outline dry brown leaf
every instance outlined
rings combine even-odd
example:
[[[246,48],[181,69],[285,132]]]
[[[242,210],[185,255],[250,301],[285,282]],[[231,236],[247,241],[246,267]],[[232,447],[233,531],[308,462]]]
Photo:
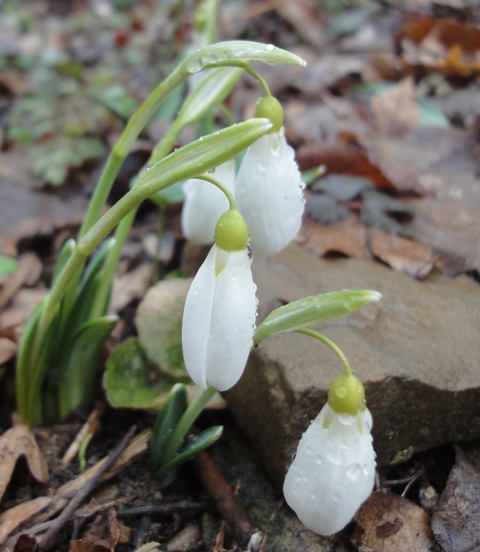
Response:
[[[434,545],[429,516],[417,505],[405,498],[392,494],[382,494],[374,492],[362,506],[356,516],[357,527],[351,538],[354,545],[358,547],[363,547],[374,552],[427,552],[434,549]]]
[[[33,285],[41,275],[43,268],[42,264],[38,256],[30,252],[28,252],[21,255],[18,260],[19,267],[16,271],[5,278],[3,285],[0,291],[0,309],[2,309],[13,297],[24,284],[29,285]]]
[[[427,72],[441,72],[447,75],[454,75],[464,77],[476,76],[480,70],[480,30],[474,25],[460,22],[452,19],[427,17],[408,22],[396,35],[395,40],[396,49],[401,52],[401,61],[411,69],[420,67]]]
[[[38,498],[24,503],[0,514],[0,545],[2,545],[9,535],[20,525],[35,516],[31,523],[38,524],[50,518],[65,506],[68,502],[89,479],[95,474],[106,459],[106,457],[75,479],[65,484],[58,489],[54,496]],[[131,443],[119,458],[117,462],[109,472],[102,477],[101,482],[106,481],[118,473],[133,461],[146,452],[151,433],[146,430],[133,439]],[[8,542],[14,540],[19,537],[11,537]]]
[[[433,268],[435,260],[432,248],[405,238],[398,236],[392,235],[380,229],[372,229],[370,233],[370,247],[372,254],[396,270],[403,272],[415,278],[422,279],[427,277]]]
[[[118,312],[127,306],[131,301],[143,297],[147,290],[151,281],[153,268],[151,263],[143,263],[135,269],[114,280],[110,310],[112,312]]]
[[[357,216],[352,214],[351,216],[334,224],[319,224],[307,217],[304,218],[299,234],[296,240],[303,248],[312,252],[319,256],[324,256],[331,253],[339,253],[350,257],[359,258],[363,258],[366,241],[366,228],[359,220]]]
[[[312,45],[319,49],[323,49],[325,45],[325,33],[322,27],[321,13],[317,5],[311,0],[296,0],[294,3],[289,0],[271,0],[271,3],[282,18],[290,23],[304,39]]]
[[[0,438],[0,501],[10,480],[17,461],[20,456],[25,456],[30,472],[34,478],[43,483],[47,483],[49,479],[48,469],[46,461],[43,455],[40,451],[33,435],[27,426],[22,424],[18,424],[3,434]]]
[[[104,516],[97,516],[89,531],[83,539],[71,541],[71,552],[114,552],[118,544],[122,544],[127,543],[130,538],[131,529],[117,522],[115,509],[111,508],[108,513],[108,529],[109,533],[108,538],[100,538],[96,536],[105,532],[105,521]]]
[[[318,142],[318,143],[306,145],[299,148],[296,155],[297,162],[302,170],[307,170],[321,165],[325,165],[328,173],[345,174],[356,176],[361,176],[370,179],[376,188],[394,190],[395,186],[386,176],[370,159],[367,153],[360,147],[351,143],[341,142],[334,143]]]
[[[8,536],[23,523],[27,521],[50,505],[52,502],[52,497],[39,497],[11,508],[0,515],[0,546]]]
[[[7,362],[15,356],[17,350],[17,346],[14,342],[9,339],[5,337],[0,337],[0,365]]]
[[[377,127],[382,135],[400,135],[417,126],[419,122],[419,108],[414,96],[414,83],[413,78],[408,77],[397,84],[373,96],[371,103],[371,108],[375,121]]]
[[[18,327],[25,322],[33,309],[45,295],[48,292],[44,289],[25,289],[25,288],[18,291],[9,307],[1,312],[0,317],[0,328],[15,328],[15,332],[20,331]]]
[[[437,541],[445,552],[467,552],[475,550],[480,544],[480,473],[470,462],[461,451],[457,449],[457,459],[449,475],[446,486],[434,511],[432,518],[432,528]]]

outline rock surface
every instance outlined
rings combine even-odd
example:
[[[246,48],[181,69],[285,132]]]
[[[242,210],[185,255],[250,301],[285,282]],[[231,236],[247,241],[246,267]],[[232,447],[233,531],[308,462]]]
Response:
[[[353,259],[318,259],[296,246],[292,246],[270,260],[254,260],[253,269],[258,291],[260,316],[279,305],[309,295],[349,288],[380,290],[384,298],[380,303],[369,305],[353,315],[322,326],[320,330],[340,346],[365,385],[368,405],[374,420],[374,445],[381,465],[442,443],[480,438],[480,357],[478,353],[480,312],[480,286],[465,275],[451,280],[434,273],[425,281],[417,281],[377,263]],[[280,486],[303,431],[325,403],[329,384],[343,369],[334,353],[319,342],[300,334],[281,334],[265,340],[252,354],[242,379],[226,396],[239,425],[251,440],[271,477]]]

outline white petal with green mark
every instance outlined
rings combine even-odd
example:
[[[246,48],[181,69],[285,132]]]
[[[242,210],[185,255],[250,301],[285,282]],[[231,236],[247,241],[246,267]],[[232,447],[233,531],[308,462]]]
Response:
[[[193,381],[204,388],[208,383],[220,391],[224,391],[232,387],[240,378],[243,373],[253,341],[253,336],[256,313],[255,285],[253,281],[247,250],[226,252],[214,245],[194,279],[186,300],[182,329],[182,340],[185,365]]]

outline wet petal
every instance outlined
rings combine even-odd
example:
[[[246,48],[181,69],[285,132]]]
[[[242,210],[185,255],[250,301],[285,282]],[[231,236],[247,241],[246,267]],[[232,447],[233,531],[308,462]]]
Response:
[[[182,342],[185,365],[193,381],[202,387],[206,387],[207,382],[220,391],[227,390],[237,382],[243,373],[253,341],[253,336],[256,313],[255,285],[253,281],[247,250],[227,252],[214,245],[195,278],[187,296],[182,325]]]
[[[287,502],[305,526],[319,534],[328,535],[338,532],[350,521],[360,506],[368,497],[373,489],[375,474],[375,455],[372,444],[372,440],[367,423],[360,423],[372,417],[363,413],[356,416],[335,413],[327,404],[302,436],[295,458],[287,473],[284,484],[284,494]]]
[[[183,206],[181,222],[182,226],[182,231],[185,237],[202,245],[213,243],[215,226],[219,218],[224,212],[228,210],[229,204],[225,194],[212,184],[208,182],[198,179],[189,179],[184,184],[185,201]],[[229,189],[233,191],[235,175],[235,171],[234,160],[230,160],[217,167],[213,176]]]
[[[188,292],[185,304],[182,323],[182,343],[184,362],[191,378],[198,385],[205,388],[207,384],[206,380],[205,367],[210,324],[213,306],[213,299],[215,291],[215,262],[217,247],[213,246],[204,262],[197,273]]]
[[[256,300],[255,293],[256,287],[253,281],[248,254],[246,250],[229,253],[225,268],[217,275],[210,328],[210,337],[207,351],[206,368],[207,381],[214,387],[220,391],[227,390],[237,383],[243,373],[253,342],[253,336],[256,313]]]
[[[299,230],[304,209],[303,186],[300,173],[294,159],[294,151],[286,144],[282,129],[279,133],[267,134],[248,147],[235,182],[235,195],[238,207],[247,222],[251,237],[251,244],[254,252],[263,255],[272,255],[287,246],[293,239]]]

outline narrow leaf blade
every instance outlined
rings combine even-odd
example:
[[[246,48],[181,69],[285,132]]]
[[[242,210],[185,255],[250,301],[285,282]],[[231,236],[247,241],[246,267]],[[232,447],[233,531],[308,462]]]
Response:
[[[371,290],[342,290],[342,291],[327,293],[308,297],[290,303],[272,311],[258,327],[255,332],[253,344],[258,345],[263,339],[274,334],[292,331],[324,322],[352,312],[373,301],[378,301],[381,297],[381,293]]]

